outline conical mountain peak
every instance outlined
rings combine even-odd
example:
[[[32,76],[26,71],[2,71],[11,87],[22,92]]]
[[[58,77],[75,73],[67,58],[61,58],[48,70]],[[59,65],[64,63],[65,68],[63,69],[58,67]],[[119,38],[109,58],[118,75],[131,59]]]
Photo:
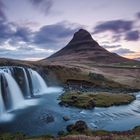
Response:
[[[70,45],[77,43],[84,42],[93,42],[97,43],[98,42],[94,41],[91,35],[87,30],[81,29],[75,33],[72,39],[69,44]]]
[[[81,29],[75,33],[74,36],[75,39],[81,39],[79,40],[84,39],[91,39],[92,38],[90,34],[87,30]]]
[[[74,61],[87,62],[94,63],[92,62],[101,63],[115,63],[122,62],[126,61],[126,58],[121,57],[115,54],[110,52],[103,48],[94,40],[89,32],[83,29],[81,29],[75,33],[71,41],[63,48],[59,51],[52,55],[48,58],[49,60],[58,61],[69,61],[67,62]]]

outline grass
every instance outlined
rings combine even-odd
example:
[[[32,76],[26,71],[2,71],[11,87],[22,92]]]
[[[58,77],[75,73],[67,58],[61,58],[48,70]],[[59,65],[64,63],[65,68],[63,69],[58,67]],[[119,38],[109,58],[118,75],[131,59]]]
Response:
[[[17,133],[13,134],[9,133],[3,133],[5,134],[0,134],[0,140],[24,140],[25,139],[25,135],[21,133]]]
[[[125,62],[113,64],[111,65],[116,66],[129,67],[140,68],[140,62],[138,61],[133,61],[131,62]]]
[[[97,107],[108,107],[114,105],[121,105],[128,104],[134,100],[135,100],[135,96],[127,94],[123,94],[123,93],[118,94],[112,93],[114,94],[108,93],[90,93],[74,92],[67,92],[69,93],[65,93],[62,95],[60,97],[61,102],[65,105],[65,104],[76,107],[81,108],[88,109],[92,108],[96,106]]]
[[[40,138],[34,139],[31,140],[139,140],[140,138],[139,139],[140,133],[140,126],[138,126],[133,129],[129,131],[119,132],[116,131],[112,132],[103,130],[99,130],[93,131],[95,130],[88,129],[82,132],[82,133],[77,131],[67,132],[66,132],[62,135],[58,137],[53,139],[54,138],[45,137],[47,138],[43,137],[42,137],[39,139]]]
[[[81,133],[76,131],[70,132],[66,132],[62,135],[55,138],[51,137],[53,136],[47,135],[35,137],[28,137],[20,133],[14,134],[7,133],[3,134],[0,134],[0,140],[138,140],[140,139],[139,135],[140,137],[140,126],[138,126],[136,127],[132,130],[121,132],[116,132],[118,131],[112,132],[111,132],[103,130],[99,130],[95,131],[90,129],[88,129],[85,131]]]

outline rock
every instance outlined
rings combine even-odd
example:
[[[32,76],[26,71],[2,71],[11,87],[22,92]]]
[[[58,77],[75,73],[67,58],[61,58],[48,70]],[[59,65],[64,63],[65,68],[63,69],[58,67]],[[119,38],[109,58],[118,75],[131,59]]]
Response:
[[[83,131],[88,129],[86,128],[88,128],[86,123],[84,121],[80,120],[81,121],[77,121],[75,124],[75,127],[76,131],[82,132]]]
[[[76,96],[72,96],[71,99],[75,101],[77,100],[77,97]]]
[[[67,131],[70,132],[75,131],[79,132],[83,132],[88,129],[87,125],[84,121],[80,120],[78,121],[74,124],[68,125],[67,127]]]
[[[93,100],[90,100],[88,105],[87,108],[91,109],[95,107],[96,104],[95,103]]]
[[[62,102],[57,103],[61,106],[69,107],[69,105],[61,101]]]
[[[66,129],[67,129],[68,132],[71,132],[75,130],[74,126],[76,125],[73,124],[69,124],[71,125],[68,125]]]
[[[63,116],[63,120],[65,121],[69,121],[71,119],[67,116]]]
[[[47,114],[45,113],[41,115],[40,120],[41,120],[46,123],[49,123],[54,122],[54,118],[51,114]]]
[[[60,106],[64,106],[65,105],[62,101],[60,102],[59,103]]]
[[[65,104],[65,107],[69,107],[69,105],[67,104]]]
[[[61,136],[65,135],[65,131],[62,130],[58,132],[58,135]]]
[[[48,122],[53,122],[54,121],[54,117],[52,115],[48,115],[46,119],[47,122],[50,123]]]

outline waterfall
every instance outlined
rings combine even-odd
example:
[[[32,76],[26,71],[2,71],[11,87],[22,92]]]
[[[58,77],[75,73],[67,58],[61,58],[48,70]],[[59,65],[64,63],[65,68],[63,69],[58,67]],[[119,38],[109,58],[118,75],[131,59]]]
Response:
[[[37,95],[41,95],[47,92],[48,87],[47,86],[45,82],[38,72],[35,71],[30,68],[16,67],[11,67],[5,66],[7,67],[0,67],[0,115],[7,112],[7,111],[20,108],[26,105],[34,105],[34,103],[33,102],[28,102],[30,101],[25,99],[27,98],[31,98]],[[29,100],[31,101],[31,99]]]
[[[8,67],[7,69],[4,69],[3,71],[10,74],[11,76],[11,71]]]
[[[29,98],[31,94],[30,93],[31,91],[30,90],[29,81],[27,75],[27,74],[24,68],[23,69],[25,79],[26,89],[26,91]]]
[[[4,119],[5,120],[11,118],[11,114],[9,114],[12,110],[19,109],[23,108],[27,106],[32,106],[37,104],[38,103],[36,99],[33,98],[36,96],[41,95],[46,93],[59,92],[59,89],[57,88],[48,88],[45,82],[39,73],[34,70],[30,68],[26,68],[15,66],[14,67],[10,66],[5,66],[7,67],[0,67],[0,121]]]
[[[48,87],[47,86],[44,80],[43,79],[36,71],[29,69],[31,76],[33,87],[33,91],[34,95],[40,95],[46,92],[47,92]]]
[[[21,106],[24,100],[24,97],[23,97],[20,89],[18,85],[11,75],[7,73],[4,73],[5,76],[8,84],[8,86],[10,93],[12,105],[12,107],[10,108],[15,109],[20,106]]]
[[[4,103],[2,97],[1,84],[1,80],[0,82],[0,115],[5,112],[5,110]]]

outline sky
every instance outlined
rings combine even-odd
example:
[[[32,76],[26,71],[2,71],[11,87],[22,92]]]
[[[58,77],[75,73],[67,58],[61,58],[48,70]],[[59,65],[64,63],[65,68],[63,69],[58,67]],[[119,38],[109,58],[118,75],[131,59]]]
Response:
[[[72,38],[74,33],[81,28],[83,28],[90,32],[94,40],[95,40],[103,47],[110,51],[118,54],[125,57],[130,58],[140,58],[140,0],[0,0],[0,58],[8,58],[33,61],[42,59],[47,57],[64,47]]]

